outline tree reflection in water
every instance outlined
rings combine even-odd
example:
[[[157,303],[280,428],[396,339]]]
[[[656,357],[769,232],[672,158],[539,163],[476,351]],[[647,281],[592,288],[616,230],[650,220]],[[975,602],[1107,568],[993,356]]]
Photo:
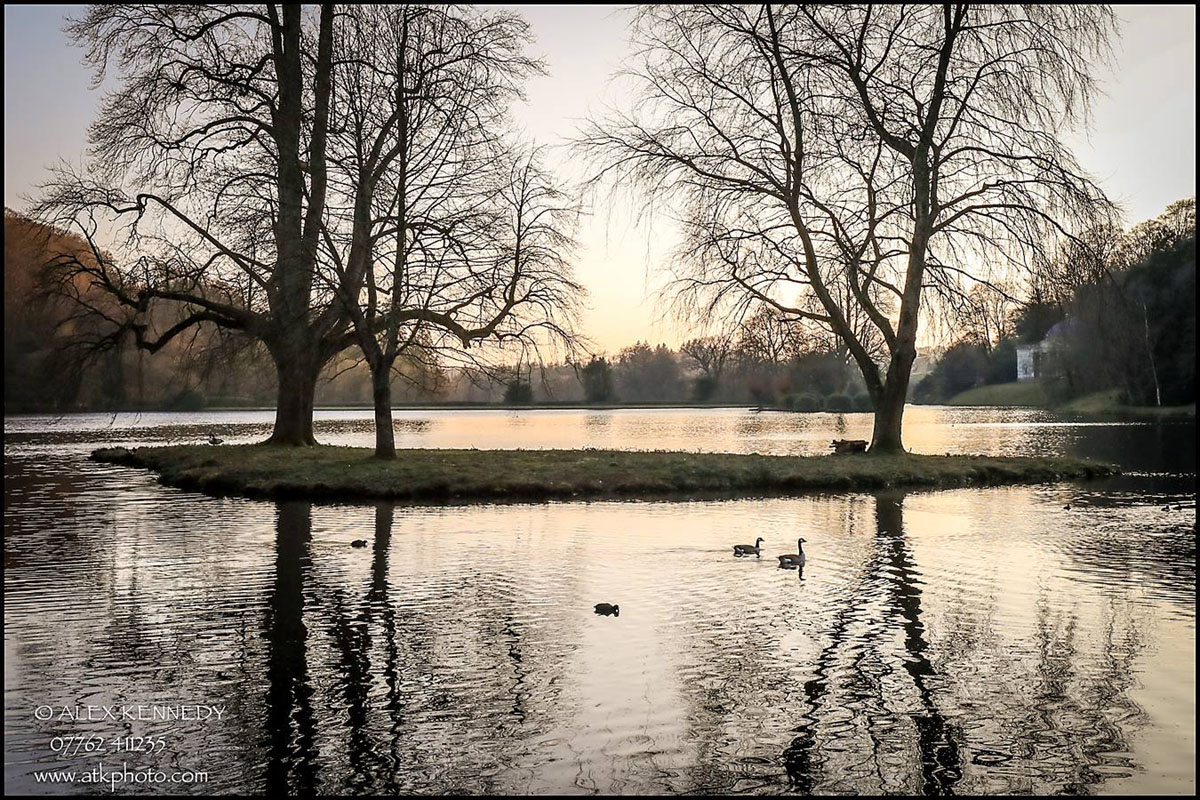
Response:
[[[807,711],[794,732],[798,734],[785,749],[783,757],[790,784],[801,792],[812,793],[823,758],[816,752],[822,716],[832,710],[828,697],[837,660],[847,650],[853,650],[853,662],[843,687],[857,703],[873,707],[865,715],[875,771],[884,788],[890,785],[881,763],[897,747],[886,741],[886,731],[898,728],[889,721],[896,698],[888,697],[885,679],[890,671],[888,654],[870,652],[888,646],[888,625],[897,620],[903,631],[905,654],[902,664],[918,694],[920,710],[909,715],[915,727],[917,752],[921,768],[921,792],[925,794],[953,794],[953,788],[962,775],[958,740],[961,735],[947,721],[928,682],[937,673],[924,652],[929,648],[921,618],[921,591],[915,565],[903,529],[903,493],[876,494],[875,557],[868,560],[853,589],[834,618],[829,641],[817,657],[814,676],[803,687]],[[867,611],[881,597],[886,599],[883,619],[871,617]],[[864,623],[865,632],[850,633],[854,622]]]
[[[425,585],[414,599],[390,584],[394,505],[377,503],[369,574],[359,596],[328,549],[314,557],[312,506],[303,502],[282,502],[277,505],[276,559],[265,630],[268,669],[265,703],[266,791],[310,794],[330,788],[352,793],[395,793],[436,786],[453,786],[458,769],[473,777],[473,786],[491,789],[489,777],[523,749],[522,736],[537,734],[538,724],[526,725],[531,692],[553,704],[558,688],[529,683],[525,622],[519,609],[528,603],[510,576],[496,575],[483,587],[473,572],[451,577],[439,589]],[[501,618],[469,609],[487,596]],[[553,667],[541,664],[539,683],[554,682]],[[542,643],[541,656],[558,651]]]
[[[315,716],[312,705],[313,689],[308,675],[307,632],[304,621],[304,579],[311,565],[311,504],[306,502],[283,502],[278,505],[277,524],[277,554],[275,578],[269,601],[265,635],[268,645],[267,668],[268,681],[266,719],[268,750],[266,789],[269,794],[299,793],[310,794],[315,791],[317,780]]]
[[[957,604],[953,582],[934,611],[940,636],[930,644],[928,591],[904,523],[904,495],[885,493],[874,497],[874,531],[859,550],[845,590],[819,602],[830,611],[820,629],[818,651],[798,661],[781,658],[772,639],[796,629],[786,618],[765,638],[759,625],[733,625],[700,603],[683,620],[698,659],[677,676],[691,700],[693,759],[681,773],[663,767],[657,784],[677,790],[767,790],[781,781],[776,760],[753,753],[756,736],[772,736],[790,788],[797,791],[953,794],[958,791],[1083,792],[1136,766],[1128,760],[1127,730],[1145,716],[1128,696],[1140,643],[1137,623],[1118,620],[1118,599],[1109,603],[1100,643],[1087,640],[1069,606],[1038,603],[1032,636],[1014,643],[1005,658],[982,658],[997,649],[992,607]],[[550,729],[587,738],[594,730],[565,703],[556,681],[571,670],[569,654],[580,634],[565,627],[561,609],[530,615],[529,602],[549,591],[578,595],[573,576],[548,578],[531,586],[520,568],[501,568],[485,582],[456,565],[392,564],[394,507],[377,504],[369,566],[339,544],[313,544],[313,508],[300,501],[277,506],[276,558],[266,614],[265,787],[268,792],[394,793],[418,790],[518,791],[517,786],[557,788],[564,778],[605,791],[656,766],[651,760],[634,768],[564,742],[538,747]],[[790,742],[761,710],[763,697],[788,682],[798,666],[809,675],[777,717],[791,726]],[[1091,644],[1101,646],[1099,669],[1079,678]],[[812,594],[812,577],[796,571],[800,595]],[[846,530],[867,527],[855,523],[853,506],[846,506]],[[363,566],[361,581],[346,579],[356,563]],[[986,702],[972,704],[978,689],[988,693]],[[752,584],[769,595],[770,583]],[[569,750],[569,762],[554,765]]]
[[[791,788],[808,793],[835,788],[862,789],[839,768],[841,759],[858,756],[842,713],[849,705],[865,723],[880,790],[940,795],[956,793],[970,766],[972,779],[966,790],[993,793],[1087,793],[1107,780],[1132,774],[1127,732],[1145,720],[1145,713],[1127,694],[1134,682],[1134,662],[1143,648],[1137,620],[1119,621],[1117,598],[1104,606],[1097,670],[1075,674],[1089,659],[1082,651],[1077,613],[1042,600],[1036,605],[1034,639],[1014,645],[1007,659],[984,658],[976,671],[969,668],[982,641],[996,645],[990,611],[956,608],[945,622],[941,648],[948,663],[940,669],[933,664],[922,606],[922,580],[904,529],[902,494],[881,494],[877,496],[874,550],[830,624],[828,638],[803,686],[804,711],[782,756]],[[903,638],[902,669],[915,696],[909,711],[901,688],[889,678],[890,648],[897,626]],[[906,785],[904,749],[913,752],[920,769],[920,784]],[[992,689],[983,703],[971,703],[975,683]],[[911,721],[911,727],[895,724],[900,717]],[[897,773],[889,779],[884,764]]]
[[[921,621],[921,592],[913,559],[904,534],[903,519],[903,495],[882,495],[876,496],[877,518],[877,538],[887,557],[887,575],[891,613],[901,618],[905,636],[904,644],[909,656],[903,663],[918,691],[923,712],[912,716],[918,731],[918,748],[921,760],[923,790],[925,794],[951,794],[953,786],[962,776],[957,737],[962,735],[949,725],[938,707],[928,680],[937,674],[925,653],[929,646],[925,638],[925,627]]]
[[[1105,791],[1191,794],[1194,790],[1195,425],[1062,426],[1043,411],[915,409],[916,431],[928,452],[1065,453],[1121,460],[1132,474],[1096,485],[912,493],[900,508],[863,495],[708,502],[392,509],[220,500],[163,488],[136,470],[102,467],[81,458],[94,445],[162,443],[214,432],[238,442],[258,437],[237,413],[186,426],[94,417],[6,421],[5,581],[8,789],[36,793],[36,769],[93,767],[85,758],[59,760],[45,743],[63,730],[21,717],[38,703],[204,701],[225,707],[223,720],[147,728],[170,736],[171,748],[146,766],[208,768],[214,793],[309,792],[736,792],[1053,794]],[[653,412],[547,414],[543,445],[580,433],[580,444],[666,448],[687,434],[715,449],[807,452],[839,436],[829,415]],[[732,563],[725,546],[766,532],[772,548],[789,546],[795,528],[822,531],[802,581],[769,561]],[[451,446],[478,425],[478,416],[431,414],[427,446]],[[597,600],[628,602],[618,626],[591,614]],[[503,413],[487,434],[491,447],[511,442]],[[350,538],[370,538],[374,514],[373,549],[350,549]],[[98,722],[76,732],[112,734]]]

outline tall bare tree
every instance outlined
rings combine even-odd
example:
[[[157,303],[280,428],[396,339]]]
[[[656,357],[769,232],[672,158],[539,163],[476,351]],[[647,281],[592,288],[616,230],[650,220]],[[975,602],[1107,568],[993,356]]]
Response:
[[[132,335],[138,346],[153,352],[197,325],[215,325],[263,343],[277,369],[277,409],[271,443],[311,446],[313,393],[320,368],[337,352],[336,341],[349,323],[329,292],[317,291],[319,246],[328,196],[328,119],[333,87],[335,9],[327,3],[309,14],[298,6],[176,5],[95,5],[67,28],[100,81],[110,69],[118,74],[119,87],[105,98],[89,132],[90,156],[82,169],[60,168],[46,186],[36,212],[43,220],[81,231],[93,245],[94,259],[63,259],[59,265],[111,293],[128,312],[111,336]],[[152,325],[150,316],[168,310],[172,324]],[[362,275],[347,274],[343,279],[352,287]]]
[[[344,223],[329,228],[324,245],[337,286],[354,288],[344,277],[361,272],[366,278],[361,292],[341,297],[354,324],[343,341],[359,345],[372,372],[376,425],[376,455],[395,458],[391,413],[391,377],[398,358],[444,350],[461,351],[479,340],[529,339],[535,329],[569,336],[572,305],[579,288],[571,280],[565,259],[571,245],[561,200],[550,176],[538,169],[534,153],[516,156],[508,142],[508,106],[519,97],[523,80],[542,66],[522,53],[529,36],[527,23],[510,12],[440,6],[398,5],[348,7],[337,50],[340,93],[333,110],[334,185]]]
[[[1012,269],[1026,267],[1054,238],[1071,234],[1083,221],[1110,214],[1111,207],[1061,142],[1062,131],[1084,119],[1093,86],[1090,66],[1105,55],[1113,18],[1108,8],[1091,6],[748,6],[714,5],[643,7],[635,17],[639,58],[628,76],[638,87],[637,114],[619,113],[587,127],[579,146],[602,165],[596,181],[632,179],[653,196],[677,202],[685,210],[685,238],[676,267],[684,294],[697,310],[762,303],[798,319],[824,324],[841,339],[862,374],[875,409],[872,451],[902,451],[901,427],[924,295],[959,295]]]

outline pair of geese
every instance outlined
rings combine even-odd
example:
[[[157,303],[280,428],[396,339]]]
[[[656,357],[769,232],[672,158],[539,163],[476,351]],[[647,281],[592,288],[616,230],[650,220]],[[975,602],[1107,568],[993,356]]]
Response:
[[[802,546],[805,539],[800,537],[797,542],[797,553],[777,555],[781,567],[803,567],[806,561],[806,557]],[[759,536],[754,545],[742,544],[733,546],[735,556],[754,555],[759,558],[761,554],[761,544],[766,540]]]

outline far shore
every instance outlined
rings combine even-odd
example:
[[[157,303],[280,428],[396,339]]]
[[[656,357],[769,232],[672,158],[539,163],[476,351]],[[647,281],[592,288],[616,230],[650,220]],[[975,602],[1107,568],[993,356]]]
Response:
[[[643,499],[685,496],[745,496],[1042,483],[1108,477],[1118,472],[1112,465],[1065,457],[1054,458],[859,454],[802,457],[656,451],[400,449],[394,461],[375,460],[371,449],[326,446],[291,448],[262,445],[215,446],[187,445],[180,446],[100,449],[92,452],[92,460],[153,470],[164,485],[220,496],[337,501],[489,502],[588,499]]]
[[[760,411],[782,410],[768,405],[740,402],[702,403],[676,402],[648,403],[627,403],[545,402],[518,404],[476,402],[448,402],[444,403],[393,403],[392,412],[465,410],[473,411],[587,410],[592,411],[698,409],[726,409]],[[275,411],[275,405],[209,405],[201,408],[185,409],[163,407],[110,409],[56,409],[34,410],[24,409],[5,412],[5,416],[49,416],[73,414],[114,414],[195,413],[250,411],[250,412]],[[319,404],[313,407],[317,411],[373,411],[373,405],[369,404]]]
[[[1119,389],[1107,389],[1055,404],[1038,381],[986,385],[965,391],[947,400],[944,405],[959,407],[1012,407],[1041,408],[1057,413],[1091,419],[1134,420],[1194,420],[1196,407],[1194,403],[1185,405],[1147,406],[1128,405],[1121,402]]]
[[[1001,407],[1038,408],[1063,415],[1098,420],[1173,421],[1190,421],[1195,419],[1195,405],[1153,407],[1124,405],[1118,401],[1116,390],[1105,390],[1058,405],[1051,403],[1036,382],[988,385],[969,390],[941,403],[918,404],[909,402],[912,407],[994,408]],[[769,404],[724,402],[600,403],[572,402],[540,402],[529,404],[463,402],[392,404],[393,413],[420,411],[507,411],[572,410],[601,412],[624,410],[670,410],[674,409],[713,410],[723,409],[794,414],[857,414],[870,415],[871,411],[799,411]],[[236,412],[274,412],[274,405],[213,405],[195,409],[164,408],[23,410],[5,411],[5,417],[28,416],[64,416],[72,414],[151,414],[166,413],[189,414]],[[315,406],[315,411],[373,411],[371,404],[328,404]]]

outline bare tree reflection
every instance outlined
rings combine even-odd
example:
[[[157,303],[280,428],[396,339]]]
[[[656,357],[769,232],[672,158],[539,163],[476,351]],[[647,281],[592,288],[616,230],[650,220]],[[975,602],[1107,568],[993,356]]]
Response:
[[[814,677],[805,682],[803,688],[806,710],[794,731],[797,735],[784,750],[783,761],[790,785],[803,794],[813,794],[820,758],[815,754],[818,718],[832,679],[832,674],[838,655],[852,639],[850,627],[860,612],[857,600],[862,591],[858,592],[852,593],[849,600],[837,613],[831,626],[829,642],[818,655],[814,669]],[[870,565],[857,581],[860,588],[870,580]]]
[[[929,646],[925,638],[925,627],[921,620],[921,592],[913,558],[904,535],[903,520],[903,494],[881,494],[876,497],[877,519],[877,540],[887,556],[887,577],[892,614],[901,617],[905,636],[904,645],[909,655],[904,664],[916,687],[924,713],[913,716],[918,732],[924,794],[953,794],[952,788],[962,776],[958,741],[962,734],[952,729],[939,709],[929,683],[936,675],[934,667],[925,654]]]
[[[569,685],[574,617],[559,607],[529,611],[531,599],[577,597],[576,574],[539,586],[522,567],[498,562],[485,582],[459,562],[428,565],[395,558],[392,505],[374,508],[375,538],[370,552],[323,544],[312,545],[312,509],[305,503],[280,503],[276,565],[265,632],[268,684],[266,695],[267,791],[393,793],[448,790],[494,792],[561,786],[569,764],[579,764],[578,786],[610,791],[637,786],[754,791],[779,783],[778,762],[760,752],[764,745],[782,754],[790,789],[806,792],[953,794],[971,789],[1088,792],[1121,770],[1132,770],[1126,738],[1142,712],[1126,697],[1137,668],[1139,620],[1119,617],[1122,601],[1115,597],[1094,636],[1071,608],[1044,603],[1037,608],[1035,633],[1008,644],[1002,658],[987,659],[997,638],[987,609],[956,605],[953,581],[934,609],[903,522],[904,496],[884,493],[874,498],[874,529],[843,519],[847,530],[859,530],[857,566],[839,576],[833,602],[824,598],[815,658],[791,615],[736,625],[701,602],[679,622],[696,657],[677,666],[690,710],[689,765],[659,766],[649,749],[614,755],[575,750],[548,735],[572,734],[581,723]],[[760,606],[787,585],[804,601],[827,577],[818,561],[794,578],[773,568],[762,573],[784,581],[749,583]],[[764,715],[764,696],[782,699],[782,715]],[[922,550],[925,571],[936,575],[933,551]],[[781,716],[791,728],[787,743],[776,738]],[[789,682],[803,657],[807,680]],[[930,642],[930,614],[937,620],[938,639]],[[983,708],[973,704],[981,689],[990,691]],[[566,751],[579,757],[556,767]]]
[[[402,674],[397,636],[397,614],[390,597],[391,593],[388,574],[395,506],[389,502],[378,502],[375,508],[375,522],[370,585],[364,610],[368,623],[377,612],[383,636],[384,658],[382,668],[386,692],[384,706],[389,721],[386,777],[381,776],[384,791],[395,794],[401,790],[401,773],[405,766],[405,759],[401,753],[402,731],[407,719],[407,711],[401,693]]]
[[[315,717],[312,706],[313,689],[308,676],[307,631],[304,622],[304,578],[311,564],[311,504],[307,502],[283,502],[278,505],[277,526],[277,557],[274,584],[269,598],[265,637],[268,645],[267,666],[268,681],[266,719],[268,750],[266,789],[268,794],[313,793],[317,785],[316,740]]]
[[[1031,747],[1030,757],[1044,764],[1037,784],[1029,787],[1029,791],[1075,794],[1091,793],[1092,787],[1121,774],[1118,768],[1124,767],[1126,776],[1136,767],[1126,758],[1130,748],[1122,726],[1135,725],[1146,718],[1143,710],[1126,694],[1135,682],[1133,663],[1143,647],[1133,625],[1122,638],[1116,632],[1116,613],[1111,604],[1105,609],[1104,637],[1100,645],[1101,670],[1087,679],[1076,673],[1082,659],[1079,650],[1079,620],[1074,612],[1063,612],[1063,618],[1057,621],[1052,607],[1043,596],[1037,607],[1036,658],[1034,666],[1034,712],[1022,717],[1022,737]]]
[[[349,793],[390,794],[456,788],[496,793],[518,775],[507,768],[531,747],[527,740],[552,725],[560,688],[553,684],[570,644],[562,640],[563,625],[543,627],[522,614],[527,588],[512,575],[499,573],[483,584],[474,572],[445,577],[447,582],[397,588],[391,556],[394,507],[388,503],[376,504],[370,568],[360,593],[341,569],[363,563],[346,548],[320,546],[312,548],[312,508],[303,502],[278,505],[277,561],[266,629],[268,672],[266,703],[267,791],[316,792],[332,786]]]
[[[514,680],[512,689],[513,697],[512,712],[518,724],[524,724],[526,720],[525,706],[527,701],[526,672],[523,662],[522,647],[522,630],[521,623],[510,610],[505,617],[503,628],[503,634],[508,643],[507,652],[512,665]]]
[[[354,602],[341,586],[322,588],[321,595],[333,641],[335,662],[333,690],[337,693],[338,705],[345,710],[347,731],[345,757],[349,772],[345,779],[350,793],[360,793],[368,789],[379,769],[369,730],[369,710],[368,697],[371,678],[371,636],[365,608],[357,619],[352,618]]]
[[[864,714],[878,778],[884,781],[880,758],[886,746],[877,728],[878,720],[887,714],[888,705],[881,677],[888,671],[886,656],[870,654],[887,646],[888,619],[900,619],[906,654],[902,662],[916,689],[922,711],[913,715],[924,794],[951,794],[962,774],[957,733],[941,713],[929,683],[936,673],[925,652],[929,647],[921,617],[921,591],[915,565],[903,532],[903,494],[883,493],[876,496],[875,557],[868,560],[847,600],[834,618],[828,643],[818,655],[813,677],[803,687],[807,709],[782,757],[791,786],[800,792],[811,793],[815,787],[816,770],[823,759],[816,755],[818,726],[830,708],[828,697],[836,665],[845,652],[852,649],[849,678],[841,688],[859,705],[872,705],[877,712]],[[884,618],[875,618],[871,611],[872,603],[881,597],[885,599]],[[864,623],[852,635],[851,626],[856,622]]]

